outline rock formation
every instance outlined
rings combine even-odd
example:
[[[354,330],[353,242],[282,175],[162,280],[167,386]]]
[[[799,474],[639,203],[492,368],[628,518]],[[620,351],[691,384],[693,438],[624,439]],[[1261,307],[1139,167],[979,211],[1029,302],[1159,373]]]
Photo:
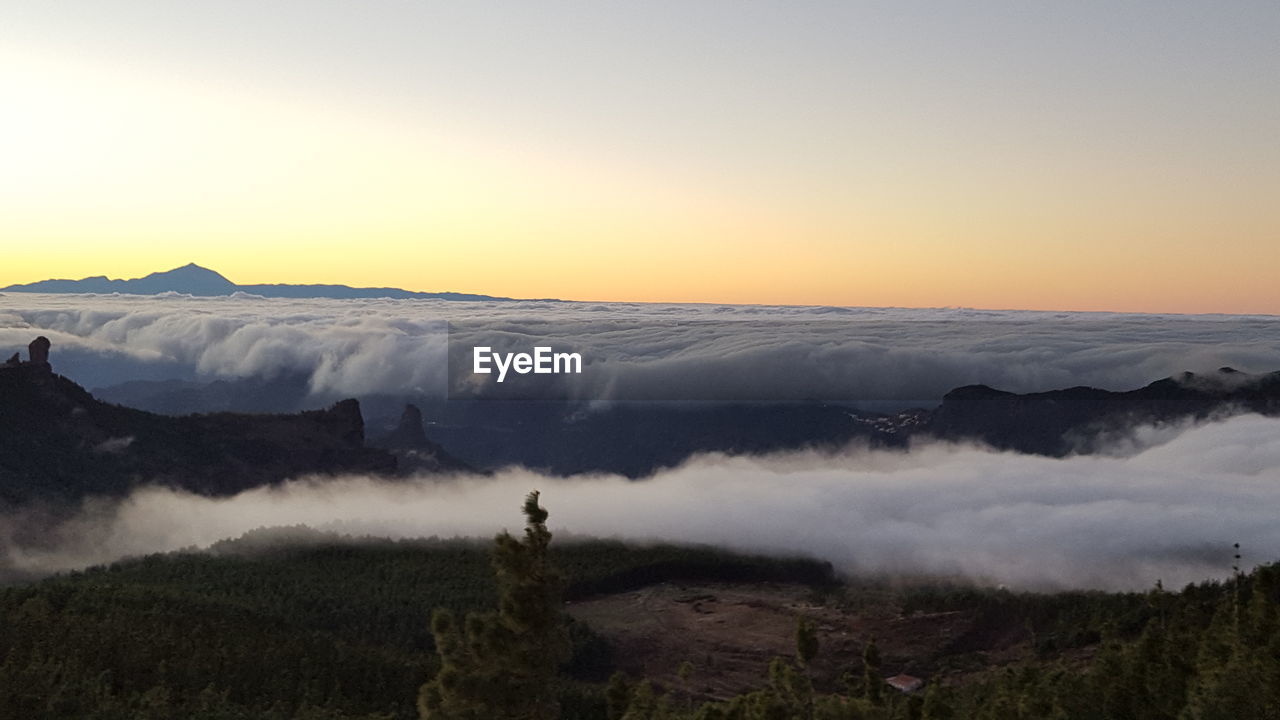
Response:
[[[39,336],[28,345],[29,355],[29,362],[34,365],[45,367],[50,367],[49,358],[49,354],[51,343],[45,336]]]
[[[356,400],[341,401],[329,409],[293,414],[214,413],[176,417],[163,416],[101,402],[76,383],[32,361],[0,369],[0,515],[9,507],[36,501],[75,504],[87,496],[123,496],[140,485],[157,484],[208,496],[230,496],[245,490],[300,477],[353,474],[394,475],[398,459],[388,451],[364,447],[361,410]]]
[[[29,359],[26,363],[21,360],[20,352],[16,352],[5,361],[0,367],[6,368],[29,367],[40,369],[50,369],[49,356],[51,342],[45,336],[39,336],[28,345],[28,353]]]
[[[30,378],[34,372],[36,377],[52,370],[49,361],[49,355],[51,343],[45,336],[39,336],[28,345],[29,360],[25,362],[21,359],[20,352],[16,352],[0,365],[0,369],[15,370],[21,371]]]
[[[356,399],[346,399],[338,402],[326,410],[310,411],[302,413],[302,417],[309,417],[313,419],[330,435],[339,439],[348,446],[355,447],[364,447],[364,422],[359,403]]]
[[[419,449],[428,449],[432,446],[424,431],[422,414],[418,407],[412,404],[407,404],[395,429],[379,442],[381,447],[394,450]]]
[[[424,431],[423,416],[418,407],[407,403],[397,425],[391,432],[371,443],[376,447],[388,450],[397,455],[400,474],[409,474],[421,472],[475,472],[472,467],[450,454],[440,445],[430,440]]]

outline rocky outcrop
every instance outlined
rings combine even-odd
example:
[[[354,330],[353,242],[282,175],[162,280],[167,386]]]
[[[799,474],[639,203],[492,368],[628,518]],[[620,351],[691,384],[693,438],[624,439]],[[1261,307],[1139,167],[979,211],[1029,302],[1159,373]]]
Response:
[[[345,400],[328,409],[288,415],[216,413],[178,417],[163,416],[101,402],[77,384],[48,370],[47,358],[33,342],[36,360],[0,369],[0,507],[41,500],[75,502],[89,496],[120,496],[143,484],[161,484],[204,495],[219,496],[306,475],[364,474],[395,475],[398,461],[393,453],[364,446],[364,421],[357,400]]]
[[[0,369],[11,369],[24,367],[37,370],[50,371],[51,367],[49,359],[51,344],[47,337],[39,336],[28,345],[28,362],[22,362],[19,352],[15,352],[4,364],[0,365]]]
[[[430,440],[425,433],[423,417],[419,408],[412,404],[406,404],[397,426],[389,433],[372,442],[375,446],[389,450],[395,454],[399,462],[399,468],[402,473],[431,472],[474,472],[473,468],[451,455],[440,445]]]
[[[344,443],[353,447],[363,447],[365,438],[364,431],[364,422],[359,403],[356,399],[345,399],[324,410],[303,412],[301,416],[313,419],[328,433],[339,439]]]
[[[404,409],[397,425],[393,431],[379,440],[378,446],[394,450],[428,449],[431,445],[424,431],[422,414],[418,407],[412,404],[407,404]]]
[[[51,343],[45,336],[39,336],[29,344],[29,362],[37,367],[50,368],[49,357]]]

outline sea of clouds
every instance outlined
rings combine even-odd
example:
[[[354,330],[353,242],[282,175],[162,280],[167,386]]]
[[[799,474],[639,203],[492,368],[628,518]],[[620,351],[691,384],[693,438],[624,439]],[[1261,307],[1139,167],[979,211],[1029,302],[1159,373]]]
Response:
[[[1232,542],[1242,542],[1248,559],[1271,560],[1280,552],[1280,419],[1241,416],[1201,426],[1142,430],[1109,453],[1054,459],[945,444],[916,445],[909,452],[850,449],[837,453],[792,453],[761,457],[702,456],[639,483],[618,477],[550,478],[517,467],[489,477],[423,478],[395,481],[361,477],[302,479],[217,500],[159,488],[144,488],[122,501],[90,501],[56,530],[31,542],[29,517],[0,517],[0,557],[9,570],[39,573],[71,569],[128,556],[209,544],[258,527],[303,524],[361,536],[484,536],[519,523],[518,502],[533,487],[542,490],[556,529],[584,535],[716,544],[742,550],[824,557],[845,572],[959,577],[1029,588],[1144,588],[1159,579],[1171,586],[1229,573]],[[1226,364],[1251,373],[1280,369],[1280,316],[1152,315],[964,310],[569,303],[266,299],[245,295],[217,298],[9,294],[0,296],[0,350],[7,356],[41,333],[53,340],[55,369],[90,388],[138,379],[209,379],[305,373],[317,395],[362,395],[366,393],[484,395],[493,387],[449,375],[449,359],[477,344],[513,351],[541,344],[582,354],[588,370],[564,394],[584,400],[681,399],[736,401],[830,399],[889,405],[932,404],[951,388],[975,382],[1023,392],[1081,385],[1123,390],[1187,370],[1206,372]]]
[[[331,396],[358,396],[373,393],[480,396],[495,389],[491,379],[460,373],[472,345],[486,345],[498,351],[526,351],[538,344],[583,354],[584,375],[556,377],[561,396],[582,400],[691,400],[730,401],[843,400],[890,407],[934,404],[950,389],[975,382],[1021,393],[1081,385],[1127,390],[1187,370],[1204,373],[1225,365],[1253,373],[1280,369],[1280,316],[1171,315],[922,309],[398,300],[265,299],[242,294],[226,297],[7,294],[0,296],[0,349],[7,356],[41,333],[53,340],[56,369],[91,389],[137,379],[207,379],[306,373],[314,393]]]
[[[120,503],[92,502],[36,546],[3,535],[9,519],[0,518],[0,548],[11,568],[35,573],[71,569],[128,556],[209,544],[260,527],[302,524],[343,533],[391,537],[454,536],[487,537],[504,528],[518,529],[521,498],[531,489],[540,489],[554,530],[589,536],[712,544],[747,551],[823,558],[844,572],[957,578],[1034,589],[1082,588],[1145,589],[1160,579],[1169,587],[1230,574],[1232,543],[1241,543],[1247,564],[1280,558],[1280,419],[1247,415],[1187,429],[1170,440],[1166,431],[1150,431],[1150,443],[1126,456],[1078,456],[1062,459],[1010,454],[973,446],[930,444],[905,452],[850,449],[837,453],[792,453],[761,457],[703,456],[642,482],[607,476],[563,480],[514,468],[491,477],[420,478],[398,481],[361,477],[305,479],[217,500],[159,488],[142,489]]]

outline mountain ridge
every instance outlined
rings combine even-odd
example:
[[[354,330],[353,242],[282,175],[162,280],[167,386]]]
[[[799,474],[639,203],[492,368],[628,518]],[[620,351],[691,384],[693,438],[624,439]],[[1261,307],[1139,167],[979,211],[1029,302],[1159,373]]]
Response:
[[[455,301],[517,301],[522,299],[480,294],[452,292],[426,292],[387,287],[356,287],[340,284],[237,284],[215,271],[191,262],[183,266],[130,279],[111,279],[104,275],[91,276],[80,279],[50,279],[0,288],[0,292],[17,292],[79,294],[105,294],[154,295],[173,292],[200,297],[228,296],[238,292],[272,298],[380,299],[437,299]],[[538,302],[560,302],[553,298],[523,299]]]
[[[409,412],[402,433],[417,439],[412,468],[402,466],[399,454],[367,442],[363,416],[358,399],[343,399],[324,408],[288,414],[227,412],[166,416],[101,401],[72,380],[55,373],[48,359],[49,341],[40,337],[30,345],[30,361],[16,356],[0,365],[0,509],[32,502],[75,503],[89,496],[120,497],[143,485],[157,484],[215,498],[300,477],[362,474],[389,477],[409,471],[449,472],[469,469],[426,438],[420,429],[412,436],[407,422],[421,417]]]
[[[1013,393],[981,385],[962,386],[947,393],[920,430],[946,440],[977,440],[997,449],[1054,457],[1100,451],[1110,439],[1139,425],[1204,420],[1236,413],[1250,412],[1268,416],[1280,416],[1280,371],[1253,375],[1225,366],[1212,373],[1199,374],[1188,372],[1158,380],[1139,388],[1125,391],[1111,391],[1084,386],[1030,393]]]
[[[170,415],[122,406],[150,387],[142,382],[130,392],[102,393],[122,405],[111,404],[52,371],[47,340],[38,337],[29,348],[29,362],[15,356],[0,366],[0,506],[37,498],[73,500],[86,494],[121,495],[141,483],[157,482],[208,495],[226,495],[300,475],[362,473],[390,476],[418,472],[487,472],[513,464],[560,476],[607,473],[642,479],[703,452],[750,455],[807,448],[838,448],[854,442],[885,448],[907,448],[919,440],[977,441],[993,448],[1053,457],[1106,452],[1141,426],[1213,420],[1244,412],[1280,417],[1280,372],[1252,375],[1224,368],[1212,373],[1177,375],[1126,392],[1080,387],[1019,395],[975,384],[950,391],[938,407],[885,415],[826,403],[698,406],[618,405],[585,414],[574,404],[430,400],[405,406],[406,398],[308,399],[302,378],[289,378],[278,394],[272,381],[222,382],[208,391],[182,383],[142,404]],[[366,399],[382,406],[375,418],[397,403],[403,411],[397,424],[374,423],[368,444],[362,408]]]
[[[1032,393],[1014,393],[977,384],[955,388],[938,405],[885,414],[848,405],[817,402],[767,404],[731,403],[708,405],[617,403],[585,411],[579,404],[567,401],[494,402],[483,398],[370,395],[359,398],[384,447],[405,444],[395,422],[407,402],[417,405],[433,439],[464,463],[483,471],[518,465],[562,476],[608,472],[638,479],[680,464],[697,453],[758,454],[810,447],[840,447],[853,441],[874,447],[905,448],[918,441],[978,442],[1000,449],[1052,457],[1109,452],[1140,427],[1210,421],[1249,411],[1280,418],[1280,372],[1255,375],[1223,369],[1206,373],[1181,373],[1131,390],[1115,391],[1082,386]],[[333,397],[307,397],[305,383],[287,385],[246,379],[217,381],[204,386],[141,381],[94,390],[111,401],[166,415],[229,409],[279,412],[318,407]]]

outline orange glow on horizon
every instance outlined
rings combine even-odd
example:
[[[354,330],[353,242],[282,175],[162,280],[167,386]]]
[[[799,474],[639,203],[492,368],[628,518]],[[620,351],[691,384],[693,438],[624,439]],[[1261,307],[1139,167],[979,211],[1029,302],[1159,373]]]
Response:
[[[0,235],[6,246],[0,286],[52,278],[135,277],[196,261],[240,283],[328,283],[569,300],[1280,314],[1274,271],[1280,266],[1280,162],[1272,162],[1276,145],[1189,124],[1177,127],[1160,112],[1131,118],[1110,96],[1092,98],[1100,108],[1089,132],[1053,115],[1032,115],[1020,101],[965,115],[930,114],[913,106],[879,114],[902,89],[886,80],[865,86],[884,102],[832,103],[829,120],[783,94],[742,118],[689,99],[679,117],[653,111],[634,127],[612,128],[619,112],[590,123],[540,107],[518,120],[479,112],[452,96],[364,102],[302,84],[281,92],[228,71],[100,59],[69,45],[0,43],[0,90],[10,111],[0,115]]]

